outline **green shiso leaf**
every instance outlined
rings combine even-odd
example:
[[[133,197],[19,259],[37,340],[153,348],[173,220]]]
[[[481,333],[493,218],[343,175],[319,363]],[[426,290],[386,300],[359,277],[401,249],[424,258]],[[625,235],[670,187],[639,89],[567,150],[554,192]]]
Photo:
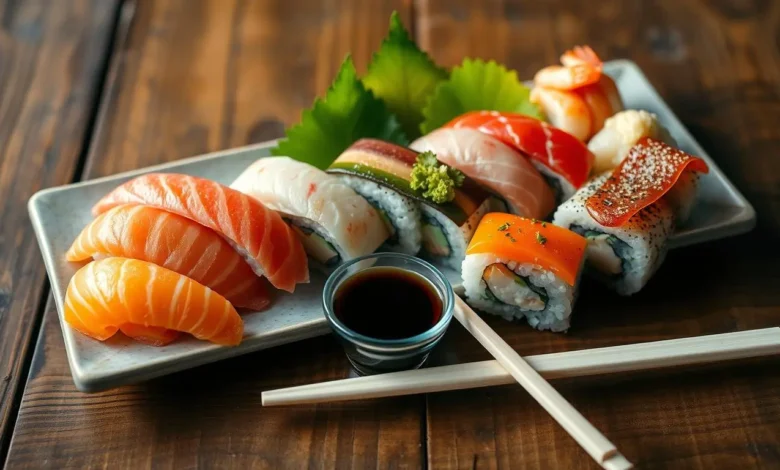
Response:
[[[311,109],[303,111],[301,122],[289,128],[286,132],[286,137],[270,152],[274,155],[284,155],[325,170],[343,151],[360,138],[375,138],[407,146],[409,141],[395,116],[389,112],[384,103],[367,90],[359,80],[351,57],[347,56],[341,66],[337,76],[324,97],[316,100]]]
[[[493,61],[487,62],[477,59],[466,58],[461,65],[453,69],[449,79],[439,84],[423,110],[424,119],[419,129],[425,134],[445,124],[456,117],[469,111],[489,110],[522,113],[538,119],[544,119],[540,109],[529,100],[530,89],[521,83],[515,71],[511,71]]]
[[[426,53],[421,50],[409,36],[398,15],[395,11],[391,16],[389,31],[378,51],[374,54],[362,81],[367,88],[384,101],[390,111],[396,115],[408,137],[414,139],[420,135],[420,125],[423,120],[422,111],[428,99],[438,84],[447,78],[447,72],[436,65]]]

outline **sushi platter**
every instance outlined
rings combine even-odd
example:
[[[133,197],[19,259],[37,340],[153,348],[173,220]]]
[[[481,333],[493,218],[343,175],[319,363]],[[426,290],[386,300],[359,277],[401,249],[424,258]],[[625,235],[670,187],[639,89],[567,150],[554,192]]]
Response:
[[[499,135],[489,129],[491,120],[524,122],[528,118],[490,112],[465,114],[443,127],[440,122],[408,147],[363,139],[339,154],[327,174],[309,163],[269,156],[287,148],[275,141],[217,152],[89,181],[39,191],[29,202],[30,214],[50,278],[74,381],[81,391],[95,391],[144,380],[215,361],[328,333],[330,328],[323,312],[323,289],[329,272],[339,262],[384,249],[415,254],[422,248],[460,295],[465,294],[473,307],[490,311],[490,302],[481,302],[468,291],[482,288],[481,279],[463,281],[461,266],[487,273],[490,266],[480,264],[478,245],[499,232],[504,245],[535,243],[557,253],[569,253],[569,261],[549,260],[550,269],[566,282],[546,286],[563,292],[562,302],[572,302],[584,256],[586,231],[576,234],[574,222],[559,228],[551,213],[577,203],[579,191],[586,190],[585,179],[559,178],[556,184],[537,162],[523,160],[511,169],[536,196],[532,200],[505,196],[499,211],[489,195],[513,191],[480,178],[479,172],[512,157],[500,152],[480,170],[447,159],[446,146],[460,138],[470,138],[474,145],[504,148]],[[676,248],[744,233],[756,224],[753,208],[690,135],[633,61],[619,60],[603,63],[603,75],[611,79],[624,109],[650,112],[680,149],[701,164],[694,207],[683,208],[686,220],[664,235],[666,249]],[[418,204],[414,198],[400,197],[377,215],[375,200],[387,197],[377,185],[366,185],[353,170],[372,162],[392,176],[428,152],[440,152],[428,173],[465,179],[465,183],[423,188],[433,201]],[[132,219],[137,247],[150,238],[193,239],[189,253],[210,255],[223,264],[200,269],[197,260],[179,260],[177,265],[192,263],[188,277],[158,266],[170,267],[170,253],[154,250],[154,260],[123,251],[105,232]],[[152,295],[150,290],[166,288],[174,294],[161,295],[172,305],[170,315],[179,319],[177,329],[161,328],[144,312],[137,314],[129,307],[111,302]],[[101,304],[86,307],[89,312],[128,309],[131,323],[93,326],[74,305],[86,303],[84,292],[110,283],[118,277],[122,288],[109,288]],[[555,319],[526,312],[525,318],[534,328],[558,331],[569,329],[570,304],[566,316]],[[572,141],[572,148],[587,149],[572,137],[580,131],[575,127],[564,132],[534,120],[540,133],[559,132]],[[614,287],[618,292],[633,293],[651,276],[651,272]],[[419,210],[415,218],[432,221],[420,239],[420,228],[405,225],[406,215]],[[331,199],[350,200],[350,220],[342,211],[328,212]],[[207,209],[214,200],[233,208],[224,215]],[[292,194],[299,185],[307,185],[305,205]],[[317,228],[325,226],[326,240],[356,240],[342,243],[323,243]],[[204,317],[187,319],[187,312],[200,305]],[[540,90],[536,100],[544,108],[551,98]],[[382,218],[391,218],[397,232],[390,235]],[[492,312],[512,320],[512,308]],[[664,209],[658,217],[672,219],[672,209]],[[237,314],[232,305],[258,312]],[[443,251],[433,243],[441,238],[448,249]],[[213,333],[205,334],[202,327],[214,323]],[[268,227],[259,235],[250,229],[254,226]],[[348,183],[334,185],[333,173]],[[576,206],[564,216],[578,218]],[[312,216],[310,206],[326,207]],[[511,212],[528,218],[498,214],[488,212]],[[617,216],[610,206],[601,212]],[[264,249],[270,236],[274,249]],[[454,228],[447,227],[451,220],[460,220]],[[459,215],[464,204],[472,208]],[[182,195],[173,203],[170,194]],[[229,313],[211,318],[216,311]],[[85,267],[86,259],[97,259]],[[180,336],[177,330],[193,333]]]

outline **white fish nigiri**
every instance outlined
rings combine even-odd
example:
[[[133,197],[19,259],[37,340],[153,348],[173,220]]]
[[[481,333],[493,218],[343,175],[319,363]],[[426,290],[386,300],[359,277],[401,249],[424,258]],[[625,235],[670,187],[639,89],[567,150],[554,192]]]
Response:
[[[300,237],[309,256],[327,271],[347,260],[372,253],[388,238],[389,232],[376,210],[361,196],[335,176],[302,162],[286,157],[269,157],[260,159],[251,165],[232,183],[231,187],[256,199],[267,207],[279,212],[289,222]]]
[[[523,217],[543,219],[554,209],[554,197],[553,192],[533,165],[522,155],[493,137],[473,129],[459,128],[442,128],[415,140],[410,147],[419,152],[432,151],[440,161],[461,171],[473,180],[497,194],[508,204],[510,211]]]

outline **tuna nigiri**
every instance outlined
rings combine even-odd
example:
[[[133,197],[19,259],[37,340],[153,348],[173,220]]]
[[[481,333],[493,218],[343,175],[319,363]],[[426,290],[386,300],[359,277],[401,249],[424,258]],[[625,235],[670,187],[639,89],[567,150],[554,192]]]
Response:
[[[458,128],[470,128],[495,137],[528,157],[533,165],[547,178],[548,182],[556,193],[559,201],[568,199],[580,187],[587,181],[593,162],[593,156],[584,144],[569,134],[548,124],[530,117],[514,113],[490,111],[479,111],[464,114],[449,122],[445,127]]]
[[[521,216],[544,219],[554,207],[554,199],[552,191],[538,172],[525,157],[493,137],[471,129],[450,129],[444,128],[437,130],[414,141],[410,147],[419,152],[431,151],[436,155],[438,160],[460,171],[497,194],[508,203],[510,211]]]
[[[92,262],[82,268],[72,277],[66,293],[64,309],[64,320],[81,333],[102,341],[111,337],[119,330],[127,327],[131,334],[139,336],[150,333],[159,333],[166,329],[189,333],[197,338],[223,345],[237,345],[241,340],[243,333],[243,322],[234,308],[225,298],[208,288],[180,274],[144,261],[114,257]]]
[[[109,256],[132,258],[150,262],[177,272],[211,288],[228,299],[234,306],[256,310],[261,310],[268,305],[269,299],[263,279],[257,277],[245,260],[216,232],[182,216],[149,206],[128,204],[115,207],[100,215],[84,228],[66,254],[67,260],[74,262]]]
[[[153,173],[138,177],[123,184],[99,201],[92,209],[95,216],[121,204],[140,204],[152,206],[193,220],[219,233],[244,257],[257,275],[264,276],[277,288],[292,292],[296,284],[308,282],[308,267],[306,255],[300,240],[284,222],[280,215],[245,194],[210,180],[186,175]]]
[[[483,218],[467,250],[467,255],[462,267],[462,276],[468,302],[482,310],[499,315],[509,320],[525,317],[531,326],[541,330],[564,331],[570,327],[570,318],[585,257],[587,242],[585,238],[569,230],[546,223],[507,214],[490,213]]]

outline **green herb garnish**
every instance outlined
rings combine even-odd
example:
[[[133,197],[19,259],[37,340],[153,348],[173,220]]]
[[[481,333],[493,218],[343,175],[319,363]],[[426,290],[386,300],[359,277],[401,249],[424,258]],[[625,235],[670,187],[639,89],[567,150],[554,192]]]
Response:
[[[412,189],[422,191],[422,196],[429,199],[435,203],[440,204],[452,201],[455,196],[455,188],[461,186],[465,180],[465,175],[461,172],[437,161],[435,154],[431,152],[425,152],[418,155],[411,173],[411,182],[410,184]]]
[[[506,231],[511,225],[511,223],[507,222],[498,227],[499,232],[500,231]]]
[[[537,231],[536,234],[536,238],[537,242],[543,245],[547,242],[547,238],[543,236],[540,232]]]
[[[530,90],[519,80],[515,71],[511,71],[493,61],[487,62],[477,59],[466,59],[452,70],[449,79],[438,84],[423,111],[424,120],[420,128],[424,135],[445,124],[456,117],[469,111],[491,110],[520,113],[539,119],[543,119],[543,115],[538,107],[530,101]]]
[[[397,116],[407,136],[412,140],[420,135],[420,125],[423,120],[423,109],[437,85],[448,77],[447,72],[435,64],[428,55],[417,46],[404,27],[397,12],[391,15],[389,31],[378,50],[372,57],[362,81],[367,89],[371,90],[377,98],[383,100],[389,110]]]
[[[547,225],[546,222],[542,222],[542,224],[541,224],[543,228],[546,228]]]
[[[311,109],[303,111],[301,122],[286,131],[286,137],[270,152],[274,155],[284,155],[325,170],[343,151],[360,138],[375,138],[403,145],[409,143],[396,117],[388,111],[385,104],[364,87],[358,78],[352,59],[348,56],[342,64],[337,76],[324,97],[316,100]]]

